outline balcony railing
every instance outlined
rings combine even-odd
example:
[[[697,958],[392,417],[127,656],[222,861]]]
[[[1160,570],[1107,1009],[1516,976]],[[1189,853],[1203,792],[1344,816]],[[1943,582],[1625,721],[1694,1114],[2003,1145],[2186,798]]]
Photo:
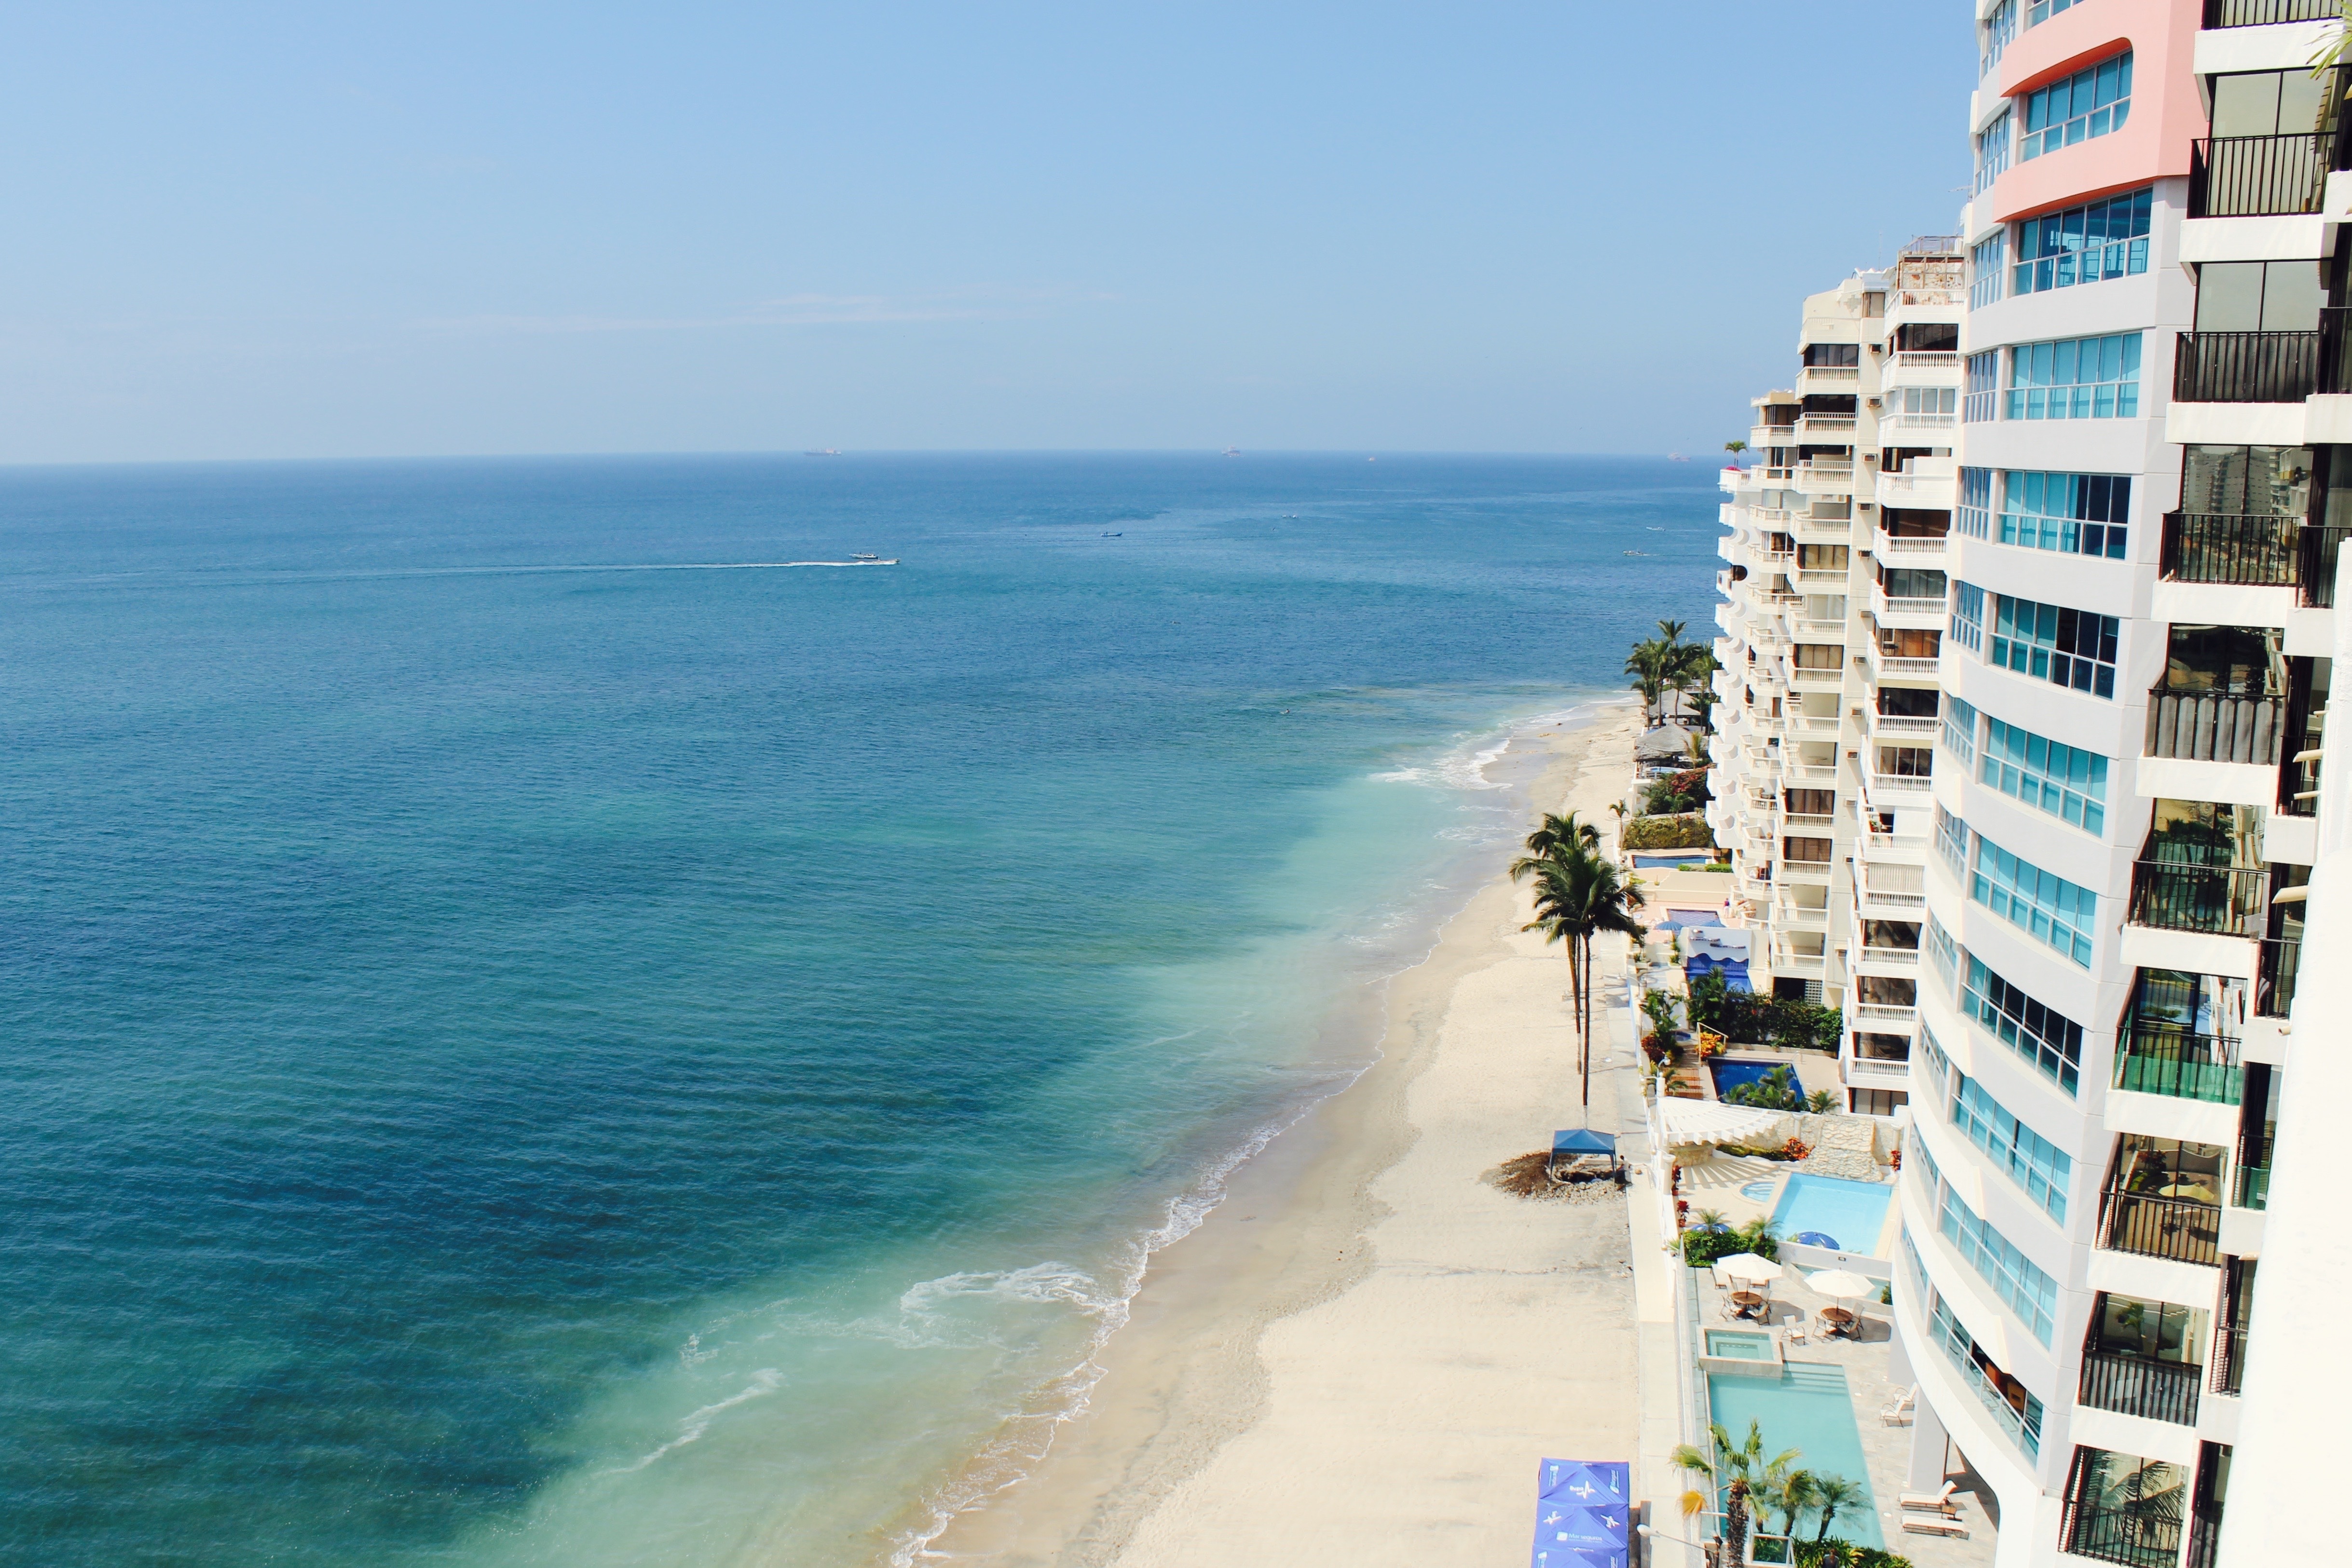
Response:
[[[2266,1209],[2268,1189],[2271,1182],[2272,1167],[2268,1166],[2240,1165],[2234,1179],[2232,1192],[2232,1206],[2256,1211]]]
[[[2268,868],[2209,867],[2165,861],[2143,861],[2137,863],[2133,886],[2132,922],[2145,926],[2258,938],[2267,916]]]
[[[2263,1017],[2284,1019],[2291,1016],[2299,964],[2299,940],[2269,937],[2262,942],[2256,978],[2256,1014]]]
[[[2299,402],[2320,388],[2321,332],[2313,330],[2273,332],[2254,331],[2186,332],[2179,334],[2173,397],[2176,402]]]
[[[2285,695],[2205,691],[2175,691],[2158,686],[2149,695],[2143,756],[2275,766],[2280,758],[2288,700]]]
[[[2127,1030],[2116,1059],[2115,1088],[2135,1092],[2234,1105],[2242,1103],[2244,1075],[2235,1040],[2136,1023]]]
[[[2309,214],[2319,212],[2334,137],[2332,132],[2204,139],[2192,143],[2189,215],[2193,218]]]
[[[2221,1211],[2217,1206],[2181,1199],[2110,1190],[2104,1195],[2100,1244],[2107,1249],[2206,1265],[2215,1264],[2219,1258],[2219,1223]]]
[[[2166,1361],[2102,1350],[2086,1350],[2083,1360],[2078,1396],[2080,1404],[2106,1411],[2194,1427],[2197,1419],[2203,1368],[2194,1364]]]
[[[2205,0],[2202,26],[2206,30],[2312,20],[2333,20],[2340,15],[2338,0]]]
[[[2161,570],[2166,578],[2182,582],[2263,586],[2288,586],[2297,582],[2303,518],[2290,516],[2200,514],[2177,511],[2166,515]]]
[[[1963,357],[1957,351],[1899,350],[1895,358],[1895,366],[1904,369],[1958,369]]]
[[[2169,1517],[2154,1502],[2145,1511],[2101,1507],[2091,1501],[2074,1501],[2068,1503],[2062,1539],[2067,1552],[2136,1568],[2179,1568],[2183,1528],[2179,1517]]]
[[[2301,531],[2297,578],[2302,589],[2302,601],[2308,606],[2328,607],[2335,603],[2335,583],[2338,557],[2346,537],[2352,534],[2352,527],[2333,525],[2304,528]]]
[[[2211,1387],[2217,1393],[2238,1395],[2242,1393],[2248,1330],[2244,1327],[2224,1325],[2215,1332]]]

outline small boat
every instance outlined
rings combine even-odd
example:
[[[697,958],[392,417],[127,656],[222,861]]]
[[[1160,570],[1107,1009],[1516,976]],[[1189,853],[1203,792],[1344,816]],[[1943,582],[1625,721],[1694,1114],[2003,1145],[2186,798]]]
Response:
[[[1223,451],[1222,455],[1225,457],[1236,457],[1241,455],[1238,448],[1229,447]]]
[[[843,455],[840,449],[823,449],[819,450],[805,450],[803,455],[814,457],[835,456]]]
[[[1123,538],[1123,531],[1118,532],[1110,532],[1107,531],[1098,536],[1107,538]]]
[[[877,561],[879,558],[876,553],[866,552],[852,552],[852,559],[863,561]]]

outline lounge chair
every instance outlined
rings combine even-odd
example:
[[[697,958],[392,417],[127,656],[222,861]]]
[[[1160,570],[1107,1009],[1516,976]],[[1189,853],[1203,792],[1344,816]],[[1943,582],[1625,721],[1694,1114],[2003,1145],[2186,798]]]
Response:
[[[1896,1400],[1880,1411],[1880,1417],[1885,1425],[1894,1426],[1910,1424],[1916,1399],[1916,1389],[1915,1385],[1905,1390]]]
[[[1783,1331],[1784,1340],[1788,1343],[1804,1344],[1809,1343],[1807,1329],[1801,1312],[1790,1317]]]
[[[1898,1506],[1905,1511],[1939,1511],[1948,1514],[1955,1512],[1958,1505],[1952,1500],[1958,1487],[1956,1481],[1947,1480],[1938,1492],[1928,1494],[1909,1492],[1898,1494]]]
[[[1968,1539],[1969,1529],[1953,1519],[1943,1517],[1929,1518],[1914,1515],[1904,1518],[1901,1527],[1905,1531],[1948,1538]]]

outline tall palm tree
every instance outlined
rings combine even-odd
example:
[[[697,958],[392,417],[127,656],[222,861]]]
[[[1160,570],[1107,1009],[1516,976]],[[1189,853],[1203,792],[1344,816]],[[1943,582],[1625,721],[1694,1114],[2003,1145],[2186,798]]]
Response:
[[[1861,1502],[1864,1491],[1859,1482],[1842,1476],[1824,1475],[1811,1478],[1811,1505],[1821,1509],[1821,1518],[1816,1541],[1826,1540],[1835,1515],[1842,1507]]]
[[[1549,854],[1524,859],[1512,868],[1515,878],[1535,877],[1534,919],[1521,929],[1544,931],[1548,940],[1566,943],[1571,966],[1572,998],[1579,1034],[1580,1097],[1587,1107],[1590,1102],[1593,937],[1610,932],[1639,936],[1643,928],[1632,913],[1646,905],[1637,881],[1624,878],[1615,864],[1580,840]]]
[[[1725,1491],[1725,1561],[1737,1563],[1748,1561],[1750,1497],[1757,1492],[1779,1485],[1779,1479],[1801,1453],[1790,1448],[1769,1459],[1765,1458],[1759,1424],[1752,1419],[1745,1440],[1736,1444],[1721,1423],[1710,1423],[1711,1455],[1688,1443],[1677,1446],[1669,1458],[1676,1467],[1706,1477]]]
[[[1674,657],[1658,639],[1650,639],[1635,643],[1626,659],[1625,673],[1633,677],[1631,685],[1643,695],[1645,724],[1654,723],[1662,711],[1664,695],[1673,678]]]
[[[1811,1471],[1800,1469],[1786,1474],[1766,1501],[1783,1512],[1782,1534],[1793,1538],[1800,1514],[1818,1502],[1820,1496],[1815,1479]]]
[[[1601,844],[1601,832],[1596,825],[1580,822],[1573,810],[1564,815],[1543,813],[1536,829],[1523,841],[1528,854],[1512,864],[1511,873],[1515,879],[1524,878],[1538,861],[1571,845],[1596,852]]]

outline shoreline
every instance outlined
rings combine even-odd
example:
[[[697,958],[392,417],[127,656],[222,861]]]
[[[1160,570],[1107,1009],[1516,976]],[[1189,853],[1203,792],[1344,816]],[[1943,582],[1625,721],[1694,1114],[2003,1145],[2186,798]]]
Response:
[[[1385,981],[1377,1052],[1359,1077],[1310,1109],[1226,1177],[1223,1200],[1189,1233],[1152,1255],[1124,1325],[1103,1347],[1089,1399],[1029,1473],[955,1515],[910,1559],[1013,1567],[1251,1562],[1286,1543],[1323,1555],[1416,1563],[1487,1539],[1522,1550],[1532,1517],[1526,1469],[1545,1454],[1632,1455],[1635,1426],[1632,1289],[1621,1200],[1578,1206],[1509,1198],[1475,1177],[1579,1119],[1565,956],[1520,926],[1527,895],[1497,871],[1441,927],[1425,958]],[[1542,770],[1528,789],[1531,810],[1572,808],[1610,832],[1607,805],[1624,790],[1640,716],[1612,704],[1580,727],[1538,737]],[[1614,1125],[1617,1095],[1597,1073],[1593,1125]],[[1409,1410],[1409,1429],[1391,1432],[1381,1416]]]

